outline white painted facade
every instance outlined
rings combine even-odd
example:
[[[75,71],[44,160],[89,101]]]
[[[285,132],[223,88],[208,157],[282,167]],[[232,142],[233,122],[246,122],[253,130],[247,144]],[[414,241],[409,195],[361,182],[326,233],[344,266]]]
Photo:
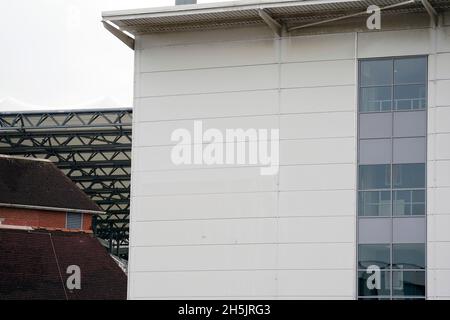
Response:
[[[357,68],[359,58],[416,55],[429,55],[428,161],[428,217],[427,295],[429,299],[450,298],[450,113],[450,18],[444,17],[437,28],[431,28],[427,15],[419,15],[407,23],[388,21],[381,31],[368,31],[362,25],[314,29],[310,33],[278,38],[266,27],[261,27],[142,35],[136,37],[135,64],[135,92],[133,126],[132,181],[128,298],[133,299],[200,299],[204,298],[295,299],[355,299],[357,292],[356,276]],[[280,170],[276,176],[261,176],[259,168],[250,166],[175,166],[169,158],[172,147],[171,134],[176,128],[192,128],[194,120],[203,120],[204,128],[276,128],[280,130]]]

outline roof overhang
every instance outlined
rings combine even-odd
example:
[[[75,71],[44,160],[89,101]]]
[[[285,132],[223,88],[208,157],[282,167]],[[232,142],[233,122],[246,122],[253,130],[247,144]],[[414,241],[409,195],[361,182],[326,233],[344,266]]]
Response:
[[[317,0],[287,0],[283,1],[261,0],[259,1],[238,1],[153,8],[102,12],[103,21],[117,26],[118,30],[134,35],[154,33],[212,29],[245,26],[268,25],[276,34],[282,26],[287,31],[296,27],[321,21],[325,22],[364,13],[370,5],[378,5],[387,14],[416,13],[427,13],[431,15],[435,15],[442,11],[450,9],[450,1],[446,0]]]

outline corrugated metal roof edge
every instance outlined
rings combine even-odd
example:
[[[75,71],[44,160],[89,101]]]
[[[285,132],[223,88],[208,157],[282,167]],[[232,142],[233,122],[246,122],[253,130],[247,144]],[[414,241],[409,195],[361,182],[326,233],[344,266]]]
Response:
[[[337,4],[364,2],[360,0],[288,0],[284,1],[264,0],[254,1],[256,0],[245,0],[243,1],[237,1],[210,3],[205,4],[187,5],[172,6],[151,8],[110,11],[101,12],[104,20],[115,21],[125,19],[146,18],[157,17],[180,16],[194,14],[199,14],[216,13],[241,10],[253,10],[297,6],[319,6],[325,4]],[[402,2],[402,0],[397,0],[397,2]]]

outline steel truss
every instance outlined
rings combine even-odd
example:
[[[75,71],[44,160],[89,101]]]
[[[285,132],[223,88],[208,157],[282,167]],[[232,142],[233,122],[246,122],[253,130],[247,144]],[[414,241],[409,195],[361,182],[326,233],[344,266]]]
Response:
[[[8,112],[0,113],[0,154],[15,155],[29,157],[50,159],[107,213],[96,218],[94,222],[95,233],[109,245],[111,251],[126,258],[128,253],[130,193],[130,177],[132,132],[131,128],[132,118],[132,110],[128,108],[119,109],[78,110],[47,112]]]

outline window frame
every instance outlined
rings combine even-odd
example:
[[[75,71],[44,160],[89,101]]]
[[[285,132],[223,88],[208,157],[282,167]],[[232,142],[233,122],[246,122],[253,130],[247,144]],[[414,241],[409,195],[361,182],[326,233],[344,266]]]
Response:
[[[426,110],[429,108],[428,103],[429,98],[428,91],[428,85],[429,79],[428,75],[429,65],[428,67],[429,61],[428,55],[407,55],[403,56],[394,56],[375,58],[364,58],[358,59],[357,86],[357,110],[358,114],[377,113],[409,112],[413,111]],[[389,85],[384,84],[382,85],[361,85],[360,80],[362,79],[361,72],[361,64],[365,61],[379,61],[382,60],[392,60],[392,83]],[[395,60],[401,60],[410,59],[413,58],[422,58],[426,60],[425,67],[425,83],[405,83],[395,84]],[[411,109],[399,110],[395,109],[394,104],[395,90],[394,92],[396,86],[404,86],[407,85],[425,85],[425,99],[426,104],[424,108],[416,109]],[[362,88],[374,88],[377,87],[391,87],[391,106],[390,110],[374,111],[362,111],[360,107],[361,107],[361,100],[362,96],[361,94]]]
[[[66,218],[65,225],[65,229],[70,230],[83,230],[84,218],[84,214],[79,212],[66,212]],[[80,217],[80,228],[69,228],[68,223],[69,214],[79,215]]]
[[[359,168],[360,164],[359,159],[359,142],[363,139],[382,139],[380,138],[360,138],[360,115],[375,114],[386,114],[390,113],[392,116],[392,130],[394,130],[393,124],[395,114],[399,114],[405,112],[424,112],[426,119],[424,138],[427,139],[428,125],[427,121],[429,106],[429,77],[428,73],[429,67],[429,55],[425,54],[419,55],[412,55],[362,58],[357,60],[357,92],[356,96],[357,110],[357,162],[356,171],[357,175],[356,184],[357,182],[356,195],[357,199],[356,204],[356,219],[367,219],[390,218],[392,222],[394,218],[398,219],[423,216],[427,225],[427,209],[428,205],[427,188],[427,176],[428,170],[427,166],[428,156],[427,158],[428,143],[425,144],[425,159],[423,163],[425,164],[425,185],[423,191],[425,191],[425,202],[424,215],[394,215],[393,205],[394,205],[394,188],[391,180],[391,203],[392,208],[390,217],[380,216],[359,216],[359,193],[362,191],[373,191],[371,190],[361,190],[359,184]],[[360,82],[361,78],[361,65],[364,61],[377,60],[392,60],[393,73],[395,69],[395,60],[408,59],[411,58],[423,58],[425,61],[425,78],[424,83],[410,83],[413,84],[425,85],[425,105],[423,108],[399,109],[395,109],[394,102],[395,75],[393,74],[391,94],[391,110],[369,111],[361,111],[361,88],[376,87],[368,85],[362,86]],[[391,278],[391,286],[390,295],[378,296],[366,296],[360,295],[359,286],[359,272],[362,271],[359,267],[359,223],[357,223],[356,242],[356,266],[355,270],[357,279],[356,284],[356,299],[361,299],[376,300],[381,299],[396,300],[400,299],[405,300],[409,299],[420,300],[426,299],[428,290],[427,281],[428,274],[427,261],[427,241],[424,242],[425,248],[425,269],[415,269],[410,271],[422,271],[425,275],[424,296],[400,296],[394,293],[392,286],[392,272],[400,270],[392,268],[393,256],[393,246],[398,243],[391,242],[386,244],[390,245],[391,267],[384,270],[390,270]],[[393,164],[393,157],[390,162],[391,170],[391,179],[393,177],[392,168]],[[395,138],[393,131],[390,136],[391,142]],[[395,189],[396,190],[411,190],[409,189]],[[392,142],[392,158],[393,156],[393,144]],[[427,232],[426,227],[425,230],[425,239]],[[400,83],[396,85],[404,85],[406,84]]]

